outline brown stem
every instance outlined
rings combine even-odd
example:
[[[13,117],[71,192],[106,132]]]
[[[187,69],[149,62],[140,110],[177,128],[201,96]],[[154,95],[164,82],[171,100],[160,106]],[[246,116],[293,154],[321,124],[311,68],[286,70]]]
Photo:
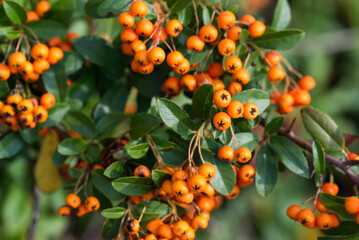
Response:
[[[238,147],[240,147],[240,145],[238,141],[235,136],[232,126],[231,124],[230,127],[230,128],[232,136],[236,143],[237,143]]]
[[[4,64],[10,52],[13,40],[10,40],[8,47],[4,56],[4,60],[3,58],[2,64]]]
[[[197,10],[196,5],[194,1],[192,1],[193,6],[195,15],[196,23],[197,24],[196,31],[196,35],[200,34],[199,33],[199,20]]]
[[[34,235],[37,222],[38,219],[40,214],[39,197],[40,191],[36,185],[34,185],[34,191],[33,195],[34,207],[32,217],[32,219],[29,231],[27,238],[27,240],[31,240],[34,239]]]

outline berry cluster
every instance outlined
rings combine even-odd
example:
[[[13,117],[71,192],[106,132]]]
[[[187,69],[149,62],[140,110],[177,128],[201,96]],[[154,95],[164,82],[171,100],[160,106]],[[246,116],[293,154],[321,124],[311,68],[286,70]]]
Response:
[[[27,11],[27,22],[38,21],[45,16],[45,15],[51,8],[51,3],[43,0],[38,2],[35,7],[35,11]]]
[[[94,212],[98,210],[100,208],[100,204],[99,200],[95,197],[93,196],[87,197],[87,198],[84,204],[81,204],[81,198],[77,195],[73,193],[67,195],[66,200],[66,205],[59,207],[58,212],[59,215],[64,216],[68,216],[71,214],[72,210],[76,210],[76,216],[78,217],[82,217],[90,212]]]
[[[6,105],[0,100],[0,122],[4,124],[9,127],[13,131],[18,131],[20,126],[24,129],[31,129],[35,128],[37,124],[43,123],[47,120],[48,116],[48,110],[54,106],[56,102],[55,98],[52,94],[48,93],[43,94],[40,99],[40,106],[38,100],[34,97],[28,99],[24,98],[18,93],[14,91],[7,97],[6,101]]]

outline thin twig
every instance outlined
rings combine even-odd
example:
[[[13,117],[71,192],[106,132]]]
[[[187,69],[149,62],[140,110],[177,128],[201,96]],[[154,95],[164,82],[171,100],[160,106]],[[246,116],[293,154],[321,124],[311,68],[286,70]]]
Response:
[[[241,147],[238,141],[235,136],[232,125],[230,125],[230,128],[232,136],[236,143],[237,143],[238,147]]]
[[[196,31],[196,35],[200,34],[199,33],[199,19],[197,11],[196,5],[194,1],[192,1],[193,6],[195,15],[196,23],[197,24]]]
[[[34,206],[33,210],[32,219],[29,231],[27,238],[27,240],[33,240],[37,222],[38,219],[40,214],[39,197],[40,192],[36,184],[34,184],[33,199],[34,202],[33,206]]]
[[[4,58],[2,62],[2,64],[4,64],[10,52],[13,40],[11,40],[10,39],[9,44],[7,48],[6,52],[4,56]]]

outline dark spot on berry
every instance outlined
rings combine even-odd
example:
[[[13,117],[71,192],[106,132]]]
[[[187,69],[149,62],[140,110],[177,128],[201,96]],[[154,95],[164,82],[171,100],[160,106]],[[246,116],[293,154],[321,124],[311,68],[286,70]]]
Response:
[[[225,122],[224,124],[222,120],[219,122],[217,122],[219,128],[224,128]]]

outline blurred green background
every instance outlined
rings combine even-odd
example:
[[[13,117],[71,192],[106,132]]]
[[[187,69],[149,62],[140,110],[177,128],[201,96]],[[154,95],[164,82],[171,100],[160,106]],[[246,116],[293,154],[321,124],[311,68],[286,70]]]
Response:
[[[292,20],[290,27],[304,29],[307,34],[305,38],[296,48],[286,52],[280,52],[291,62],[294,67],[305,75],[311,75],[317,80],[317,86],[312,92],[312,105],[322,110],[335,119],[343,132],[358,135],[359,123],[359,17],[359,0],[291,0]],[[315,187],[312,181],[303,180],[286,172],[280,174],[275,191],[268,198],[262,198],[257,194],[254,185],[243,189],[238,198],[230,201],[225,201],[222,207],[214,212],[207,231],[198,231],[197,240],[289,240],[315,239],[320,232],[316,230],[308,230],[286,217],[286,208],[292,204],[299,204],[315,193]],[[35,150],[33,154],[18,157],[7,161],[0,161],[0,233],[0,239],[12,240],[25,239],[31,219],[33,201],[32,196],[31,165],[36,157]],[[50,195],[40,193],[40,216],[36,230],[35,239],[39,240],[60,239],[101,239],[102,219],[98,213],[87,216],[82,219],[73,219],[60,217],[56,215],[57,208],[63,204],[66,192],[64,188]],[[244,0],[232,2],[240,5],[240,12],[249,12],[258,17],[264,17],[266,23],[270,24],[276,2],[276,0]],[[80,35],[89,33],[81,12],[74,16],[74,22],[68,31],[77,31]],[[113,20],[105,20],[100,25],[99,32],[114,37],[118,32]],[[298,134],[305,136],[298,117],[295,127]],[[359,142],[349,147],[352,152],[359,152]],[[78,7],[80,10],[85,1],[78,0]],[[298,110],[287,118],[291,119],[298,115]]]

